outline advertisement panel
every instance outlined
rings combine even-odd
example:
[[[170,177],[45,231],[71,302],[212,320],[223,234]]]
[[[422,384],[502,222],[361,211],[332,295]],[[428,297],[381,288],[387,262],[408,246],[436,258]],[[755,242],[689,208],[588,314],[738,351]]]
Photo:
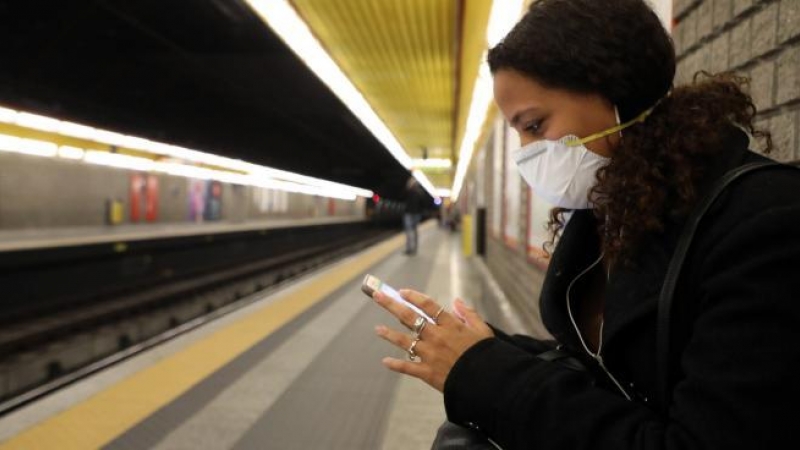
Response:
[[[222,183],[215,180],[208,180],[190,179],[188,182],[188,207],[189,211],[188,218],[191,222],[217,221],[222,218]]]
[[[157,176],[150,174],[133,173],[130,177],[129,207],[129,215],[131,223],[137,223],[142,220],[149,222],[155,222],[158,217],[158,180]]]

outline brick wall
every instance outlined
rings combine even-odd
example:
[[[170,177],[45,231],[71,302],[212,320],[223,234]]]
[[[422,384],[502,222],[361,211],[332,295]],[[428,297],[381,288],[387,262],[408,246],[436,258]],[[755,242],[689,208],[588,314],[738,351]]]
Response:
[[[673,32],[678,60],[678,73],[676,83],[686,83],[699,69],[714,72],[731,71],[748,76],[751,80],[751,94],[758,110],[757,126],[772,132],[774,148],[771,157],[784,161],[800,158],[800,58],[800,0],[676,0],[674,4],[675,26]]]

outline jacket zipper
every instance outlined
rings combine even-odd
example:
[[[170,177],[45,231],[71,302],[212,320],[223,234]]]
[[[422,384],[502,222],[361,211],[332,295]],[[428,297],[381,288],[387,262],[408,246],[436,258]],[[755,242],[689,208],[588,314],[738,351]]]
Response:
[[[631,400],[630,396],[606,366],[601,355],[603,340],[603,330],[604,320],[601,320],[598,341],[598,348],[595,354],[589,348],[584,339],[572,313],[571,306],[570,292],[574,284],[578,280],[584,275],[593,269],[597,264],[601,262],[604,255],[601,253],[600,257],[593,263],[576,276],[569,284],[566,295],[568,316],[584,349],[591,358],[595,360],[607,376],[612,381],[627,400]]]

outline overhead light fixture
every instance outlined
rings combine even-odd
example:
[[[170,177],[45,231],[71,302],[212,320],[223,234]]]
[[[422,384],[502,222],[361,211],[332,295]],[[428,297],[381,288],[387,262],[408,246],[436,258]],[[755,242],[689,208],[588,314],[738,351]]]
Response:
[[[22,112],[17,114],[15,122],[17,125],[41,131],[50,132],[56,132],[59,127],[60,121],[55,119],[38,115]]]
[[[453,183],[451,199],[455,202],[459,195],[485,120],[493,99],[492,77],[487,62],[487,52],[485,51],[481,57],[481,62],[475,83],[466,126],[459,153],[459,158]],[[494,47],[511,30],[518,20],[524,4],[524,0],[493,0],[487,30],[487,41],[488,47]]]
[[[18,113],[16,111],[6,108],[0,107],[0,122],[7,123],[15,123],[17,118]]]
[[[449,189],[439,189],[435,192],[437,192],[437,197],[448,198],[446,197],[451,197],[451,190]]]
[[[452,161],[448,158],[430,158],[426,159],[416,159],[412,160],[412,164],[414,168],[423,169],[448,169],[452,167]]]
[[[493,99],[491,74],[486,59],[486,53],[484,53],[474,88],[466,126],[459,153],[459,158],[454,179],[451,198],[455,201],[460,193],[474,150],[478,142],[487,113]]]
[[[433,186],[427,177],[422,171],[418,169],[412,170],[412,175],[427,192],[433,197],[435,197],[436,188]]]
[[[353,84],[314,36],[305,22],[287,0],[245,0],[249,5],[323,83],[327,85],[330,89],[383,145],[402,166],[410,170],[413,166],[411,158],[391,131],[375,112],[360,92]],[[424,173],[412,174],[433,197],[434,188]]]
[[[79,160],[83,159],[86,150],[71,146],[60,146],[58,149],[58,156],[62,158],[68,159]]]
[[[57,133],[63,135],[99,142],[100,140],[98,132],[95,128],[66,121],[61,121],[58,128]]]
[[[152,171],[190,178],[212,179],[227,183],[274,189],[310,195],[349,200],[354,200],[358,197],[370,198],[374,194],[370,190],[294,173],[172,145],[166,144],[74,123],[0,107],[0,121],[37,130],[152,154],[153,158],[142,157],[96,150],[87,150],[72,146],[58,146],[54,143],[0,134],[0,151],[19,153],[37,156],[57,157],[83,161],[87,163],[138,171]],[[200,167],[192,164],[201,164],[217,168]]]
[[[58,147],[54,144],[49,142],[6,135],[0,135],[0,151],[23,154],[42,157],[54,157],[57,153]]]
[[[150,171],[154,169],[155,162],[151,159],[101,151],[90,150],[85,153],[83,160],[87,163],[137,171]]]

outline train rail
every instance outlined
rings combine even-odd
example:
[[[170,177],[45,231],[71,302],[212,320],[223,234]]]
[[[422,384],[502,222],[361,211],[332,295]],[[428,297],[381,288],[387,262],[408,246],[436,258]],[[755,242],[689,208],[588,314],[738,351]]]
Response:
[[[64,279],[58,267],[71,274],[78,272],[89,274],[103,264],[123,269],[131,267],[130,259],[147,262],[151,270],[140,271],[139,276],[119,276],[97,281],[94,290],[86,290],[84,280],[72,280],[76,292],[47,299],[41,292],[52,292],[49,288],[27,291],[33,302],[5,310],[0,320],[0,364],[11,367],[24,358],[37,358],[44,369],[35,377],[0,396],[0,416],[89,375],[246,305],[261,295],[310,270],[335,261],[386,238],[397,230],[364,223],[277,230],[273,232],[228,236],[222,243],[206,237],[187,242],[185,238],[173,242],[143,243],[126,254],[109,255],[104,249],[72,249],[71,257],[64,257],[65,253],[34,258],[29,255],[6,255],[0,264],[8,266],[16,258],[15,273],[5,273],[6,281],[14,276],[17,285],[34,282],[36,273],[45,274],[41,281]],[[47,350],[61,346],[77,336],[89,336],[109,328],[117,331],[115,347],[104,354],[86,354],[82,361],[65,363],[55,352]],[[165,326],[151,333],[128,333],[131,323],[158,316]],[[117,274],[131,274],[123,270]],[[19,264],[27,258],[28,264]],[[173,312],[182,309],[181,315]]]

